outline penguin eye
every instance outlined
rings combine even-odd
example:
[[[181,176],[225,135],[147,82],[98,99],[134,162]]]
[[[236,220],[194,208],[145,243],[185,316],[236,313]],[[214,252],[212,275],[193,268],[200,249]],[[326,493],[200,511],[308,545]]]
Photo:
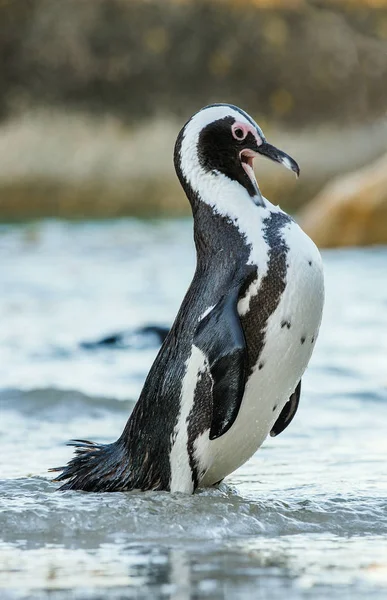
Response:
[[[246,131],[240,127],[236,127],[236,128],[232,130],[233,136],[238,140],[242,140],[246,137],[247,131]]]

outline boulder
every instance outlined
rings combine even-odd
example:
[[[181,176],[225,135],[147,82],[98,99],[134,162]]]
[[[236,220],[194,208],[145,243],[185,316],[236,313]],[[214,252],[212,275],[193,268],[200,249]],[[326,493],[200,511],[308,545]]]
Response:
[[[366,167],[336,179],[326,185],[322,190],[298,215],[298,221],[302,227],[318,246],[323,247],[361,246],[381,244],[387,244],[387,153],[375,162]]]

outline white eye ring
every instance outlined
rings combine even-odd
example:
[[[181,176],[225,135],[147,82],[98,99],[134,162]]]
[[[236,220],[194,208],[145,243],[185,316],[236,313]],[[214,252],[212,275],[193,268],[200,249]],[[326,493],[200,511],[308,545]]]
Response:
[[[235,138],[240,141],[241,141],[246,138],[247,132],[242,127],[238,126],[232,130],[232,131],[234,138]]]

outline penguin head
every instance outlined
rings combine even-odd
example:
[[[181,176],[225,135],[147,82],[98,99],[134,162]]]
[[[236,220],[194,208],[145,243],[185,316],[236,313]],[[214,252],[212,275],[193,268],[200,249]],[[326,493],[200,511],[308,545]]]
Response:
[[[174,158],[176,171],[184,188],[190,187],[194,192],[199,193],[205,177],[215,178],[220,175],[243,187],[256,204],[260,204],[262,199],[253,169],[253,159],[258,156],[263,156],[281,164],[299,175],[299,167],[295,160],[287,154],[268,143],[261,129],[257,124],[247,113],[232,104],[214,104],[205,107],[193,116],[184,126],[180,132],[176,142]]]

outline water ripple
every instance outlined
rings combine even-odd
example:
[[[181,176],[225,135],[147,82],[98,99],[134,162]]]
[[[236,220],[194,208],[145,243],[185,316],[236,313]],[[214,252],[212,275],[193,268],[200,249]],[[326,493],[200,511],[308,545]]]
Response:
[[[234,489],[224,484],[218,490],[203,490],[193,496],[155,492],[103,494],[94,495],[77,492],[55,493],[56,486],[45,480],[36,478],[0,482],[2,488],[0,527],[4,541],[25,540],[33,545],[43,544],[51,540],[65,545],[72,544],[74,539],[82,540],[82,546],[94,547],[106,540],[167,540],[171,541],[225,539],[244,536],[278,536],[322,532],[345,536],[350,535],[387,535],[387,500],[369,497],[340,496],[309,499],[295,494],[284,501],[275,496],[266,495],[260,499],[250,500],[243,497]]]

